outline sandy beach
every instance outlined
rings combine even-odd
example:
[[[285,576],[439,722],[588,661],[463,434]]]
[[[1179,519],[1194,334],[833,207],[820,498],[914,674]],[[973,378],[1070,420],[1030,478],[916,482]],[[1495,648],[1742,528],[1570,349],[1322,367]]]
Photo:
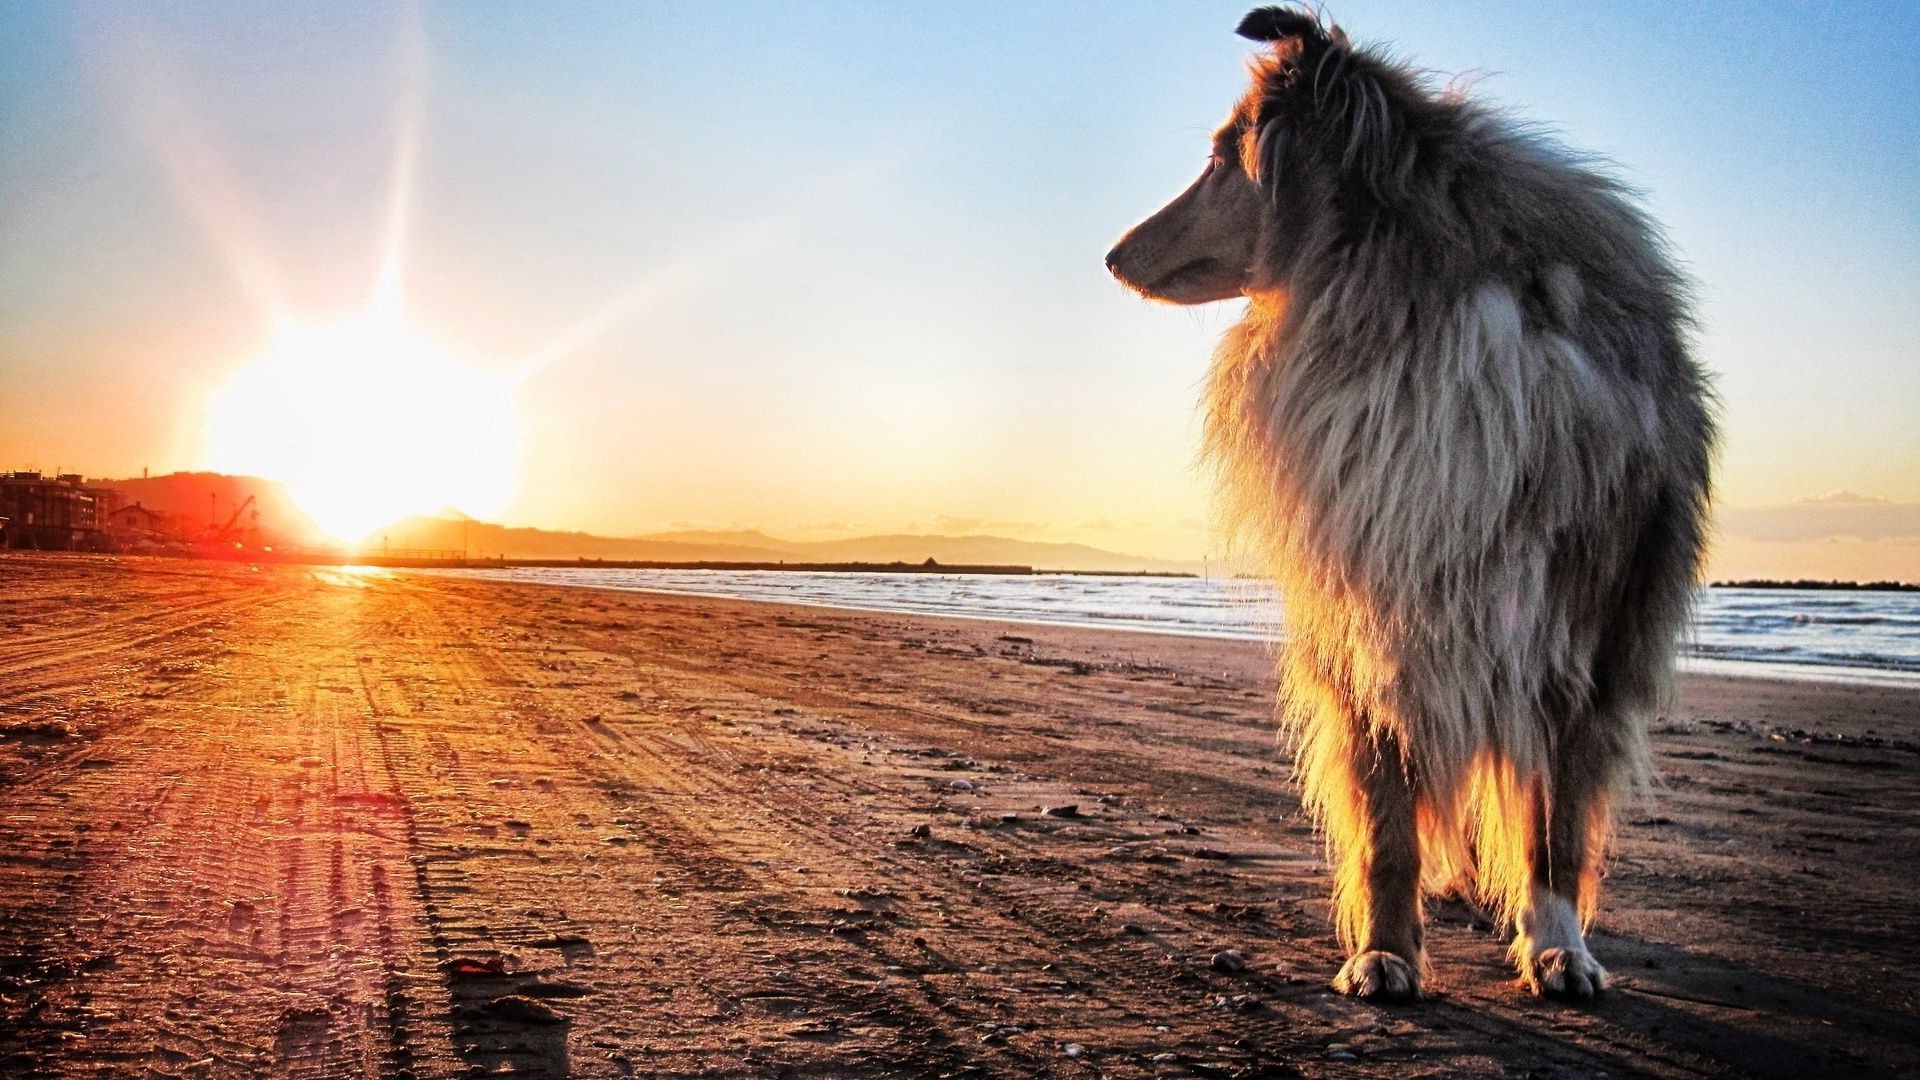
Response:
[[[1517,988],[1489,926],[1460,902],[1433,905],[1434,997],[1416,1006],[1378,1006],[1335,996],[1325,866],[1272,730],[1272,661],[1258,644],[321,569],[59,556],[4,556],[0,569],[0,1075],[207,1076],[1459,1076],[1913,1075],[1920,1067],[1914,906],[1920,895],[1920,692],[1874,687],[1691,676],[1654,736],[1663,790],[1627,809],[1594,945],[1616,988],[1593,1008],[1541,1003]]]

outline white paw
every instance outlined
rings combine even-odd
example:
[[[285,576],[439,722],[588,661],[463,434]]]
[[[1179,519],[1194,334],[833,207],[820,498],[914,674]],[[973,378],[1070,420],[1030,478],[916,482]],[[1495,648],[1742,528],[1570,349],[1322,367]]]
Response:
[[[1420,981],[1417,966],[1399,955],[1384,951],[1371,951],[1358,954],[1347,961],[1336,976],[1332,985],[1340,993],[1365,998],[1409,1001],[1419,997]]]
[[[1525,984],[1535,995],[1581,1001],[1591,1000],[1605,991],[1608,975],[1587,949],[1578,915],[1570,901],[1536,884],[1529,905],[1516,919],[1518,932],[1510,953]]]
[[[1521,975],[1531,991],[1540,996],[1581,1001],[1593,1000],[1605,991],[1608,981],[1606,971],[1584,947],[1574,948],[1548,948],[1526,958],[1521,962]]]

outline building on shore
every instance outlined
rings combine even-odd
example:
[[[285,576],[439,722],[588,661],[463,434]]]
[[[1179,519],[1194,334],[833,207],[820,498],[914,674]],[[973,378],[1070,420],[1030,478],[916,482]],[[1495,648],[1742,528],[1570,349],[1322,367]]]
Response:
[[[17,471],[0,475],[0,547],[42,550],[90,551],[105,550],[109,545],[108,524],[120,500],[112,488],[88,484],[80,474],[61,474],[50,478],[35,471]]]
[[[188,537],[188,529],[178,515],[147,507],[138,501],[115,508],[105,517],[105,526],[111,550],[138,553],[169,549],[184,545]]]

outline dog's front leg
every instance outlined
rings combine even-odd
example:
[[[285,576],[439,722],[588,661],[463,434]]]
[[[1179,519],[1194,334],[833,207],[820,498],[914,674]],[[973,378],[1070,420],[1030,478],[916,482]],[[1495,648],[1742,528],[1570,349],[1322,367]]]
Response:
[[[1583,753],[1579,745],[1562,746],[1551,793],[1534,792],[1531,880],[1527,902],[1515,914],[1516,935],[1510,953],[1523,981],[1535,994],[1578,1000],[1593,999],[1605,990],[1608,976],[1587,947],[1581,915],[1583,892],[1597,889],[1598,836],[1604,834],[1603,822],[1609,810],[1602,778],[1592,775],[1593,756]]]
[[[1424,961],[1420,881],[1420,857],[1412,786],[1396,742],[1389,739],[1362,736],[1355,746],[1365,748],[1354,762],[1353,797],[1359,804],[1352,819],[1360,835],[1335,837],[1339,865],[1335,900],[1339,924],[1352,954],[1334,979],[1335,990],[1356,996],[1408,1000],[1418,997]]]

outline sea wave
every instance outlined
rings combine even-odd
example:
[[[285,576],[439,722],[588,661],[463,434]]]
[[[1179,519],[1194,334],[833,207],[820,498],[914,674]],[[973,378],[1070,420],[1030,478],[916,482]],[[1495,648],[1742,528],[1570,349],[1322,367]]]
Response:
[[[1271,590],[1256,582],[1223,579],[1060,575],[978,575],[626,569],[590,567],[507,567],[503,568],[422,570],[415,572],[569,586],[702,595],[885,612],[1040,623],[1246,640],[1277,640],[1281,609]],[[1715,588],[1702,591],[1683,648],[1692,658],[1752,673],[1820,678],[1860,674],[1920,686],[1920,593]]]

